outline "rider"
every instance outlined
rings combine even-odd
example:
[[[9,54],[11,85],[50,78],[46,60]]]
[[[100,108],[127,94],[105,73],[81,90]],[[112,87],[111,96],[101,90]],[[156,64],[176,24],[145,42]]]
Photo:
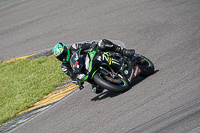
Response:
[[[62,65],[61,67],[64,73],[70,76],[72,80],[73,83],[77,85],[81,85],[84,83],[82,83],[78,80],[77,79],[77,74],[73,73],[73,71],[71,67],[69,62],[71,55],[81,48],[82,50],[86,50],[93,47],[96,47],[101,50],[106,51],[114,51],[123,55],[124,56],[128,57],[132,56],[135,52],[135,50],[133,49],[128,50],[119,46],[115,44],[109,40],[105,39],[98,41],[87,41],[83,43],[77,43],[73,44],[68,48],[65,44],[61,42],[55,45],[52,51],[53,52],[55,57],[59,60],[62,61]],[[92,91],[96,93],[97,94],[103,92],[104,89],[101,88],[97,85],[92,85]]]

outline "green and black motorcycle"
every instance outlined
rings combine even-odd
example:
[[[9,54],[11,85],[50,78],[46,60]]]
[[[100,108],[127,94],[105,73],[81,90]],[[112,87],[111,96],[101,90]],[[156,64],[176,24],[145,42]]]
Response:
[[[77,74],[77,80],[81,81],[82,82],[86,81],[92,84],[98,85],[101,87],[110,91],[117,92],[119,93],[124,92],[130,89],[130,85],[134,80],[137,76],[146,77],[154,73],[154,66],[152,62],[147,58],[139,54],[135,54],[131,57],[127,58],[118,53],[108,51],[106,52],[100,50],[96,48],[91,48],[90,50],[84,51],[80,49],[73,54],[70,60],[70,64],[75,74],[76,72]],[[83,85],[79,86],[82,90],[83,86]]]

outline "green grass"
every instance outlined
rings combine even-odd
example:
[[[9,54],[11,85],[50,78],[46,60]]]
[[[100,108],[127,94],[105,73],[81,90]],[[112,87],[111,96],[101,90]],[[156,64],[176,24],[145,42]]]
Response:
[[[5,63],[1,63],[0,66],[0,102],[0,124],[1,124],[19,115],[18,114],[18,113],[30,107],[35,103],[42,99],[43,97],[44,96],[54,91],[57,86],[61,85],[61,82],[69,78],[69,77],[65,75],[61,69],[61,62],[52,57],[40,57],[35,59],[31,59],[19,60],[15,62]]]

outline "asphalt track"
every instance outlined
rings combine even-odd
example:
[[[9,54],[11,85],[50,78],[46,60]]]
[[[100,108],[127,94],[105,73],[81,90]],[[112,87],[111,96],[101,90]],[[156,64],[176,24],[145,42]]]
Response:
[[[52,132],[83,132],[92,133],[97,132],[114,133],[137,132],[180,133],[188,132],[199,127],[200,127],[200,32],[200,0],[125,0],[121,1],[117,0],[103,0],[99,1],[91,0],[83,0],[79,1],[69,0],[24,0],[22,2],[0,9],[0,46],[0,57],[1,61],[34,52],[53,47],[57,42],[71,43],[86,40],[96,40],[104,38],[119,40],[125,43],[127,48],[133,48],[138,52],[148,57],[154,62],[156,70],[155,74],[145,79],[138,79],[130,90],[122,94],[118,94],[106,91],[99,95],[92,94],[89,85],[81,91],[77,91],[73,94],[54,105],[49,109],[38,115],[24,124],[12,130],[13,133]]]

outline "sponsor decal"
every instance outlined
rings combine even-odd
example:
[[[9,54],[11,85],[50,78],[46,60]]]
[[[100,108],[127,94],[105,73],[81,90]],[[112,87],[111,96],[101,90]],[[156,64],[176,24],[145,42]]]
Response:
[[[78,64],[78,61],[76,61],[74,65],[76,68]]]
[[[102,58],[104,58],[101,60],[106,60],[109,64],[110,66],[112,63],[115,64],[120,65],[119,61],[115,59],[111,58],[110,59],[109,52],[104,52],[104,54],[102,54]]]
[[[138,66],[135,66],[134,70],[132,69],[131,75],[128,80],[129,82],[141,73],[141,71]]]
[[[141,71],[138,66],[135,66],[134,73],[132,79],[134,78],[141,73]]]
[[[109,52],[105,52],[102,54],[102,58],[104,58],[101,60],[107,60],[105,61],[109,62]]]
[[[112,58],[112,63],[119,65],[120,65],[119,61],[115,59]]]
[[[94,51],[91,55],[92,58],[95,54]]]

